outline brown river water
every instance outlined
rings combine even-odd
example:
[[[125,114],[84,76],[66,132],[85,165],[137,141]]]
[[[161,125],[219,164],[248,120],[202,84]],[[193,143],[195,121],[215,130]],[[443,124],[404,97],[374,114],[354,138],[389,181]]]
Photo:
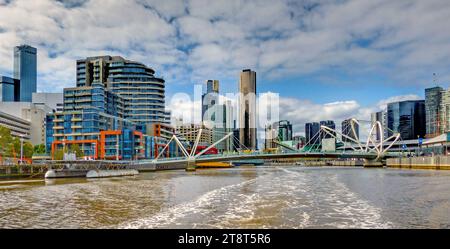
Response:
[[[132,177],[93,179],[68,179],[37,181],[30,182],[24,181],[0,184],[0,228],[450,228],[450,171],[437,171],[319,167],[281,166],[264,166],[262,167],[243,167],[215,170],[199,170],[195,172],[171,171],[145,173]]]

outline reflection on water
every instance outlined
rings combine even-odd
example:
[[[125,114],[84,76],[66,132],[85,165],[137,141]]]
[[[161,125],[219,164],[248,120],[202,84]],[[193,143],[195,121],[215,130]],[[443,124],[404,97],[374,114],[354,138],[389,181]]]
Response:
[[[259,167],[243,167],[219,170],[200,170],[196,172],[172,171],[152,173],[144,173],[138,176],[90,180],[84,179],[63,179],[29,183],[23,182],[0,185],[0,228],[7,228],[272,228],[450,228],[450,171],[416,171],[350,168]]]

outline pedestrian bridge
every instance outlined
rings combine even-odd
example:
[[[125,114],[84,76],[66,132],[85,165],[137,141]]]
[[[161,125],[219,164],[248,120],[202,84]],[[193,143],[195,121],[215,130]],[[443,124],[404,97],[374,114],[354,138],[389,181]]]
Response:
[[[218,162],[225,162],[243,160],[261,159],[265,160],[276,159],[316,158],[333,159],[364,159],[368,162],[378,162],[387,157],[392,157],[398,155],[395,153],[390,153],[389,150],[400,138],[400,133],[395,133],[390,137],[385,139],[383,136],[385,128],[380,122],[376,122],[370,130],[367,141],[361,142],[355,128],[357,124],[359,128],[360,121],[352,118],[348,125],[349,134],[343,134],[336,130],[322,125],[320,129],[302,149],[291,148],[280,143],[279,145],[289,150],[291,152],[279,153],[263,153],[259,152],[249,153],[228,153],[220,155],[204,155],[209,150],[230,137],[235,140],[238,139],[233,136],[233,132],[228,133],[221,139],[199,153],[195,154],[198,145],[202,134],[202,129],[198,130],[197,138],[189,153],[177,135],[174,135],[159,155],[158,157],[152,160],[144,160],[134,163],[146,165],[152,164],[157,165],[184,164],[189,168],[195,168],[195,163]],[[332,138],[344,145],[342,151],[321,151],[320,140],[322,137]],[[179,147],[185,157],[171,158],[161,158],[171,142],[175,142]],[[382,135],[378,140],[373,139],[375,132]]]

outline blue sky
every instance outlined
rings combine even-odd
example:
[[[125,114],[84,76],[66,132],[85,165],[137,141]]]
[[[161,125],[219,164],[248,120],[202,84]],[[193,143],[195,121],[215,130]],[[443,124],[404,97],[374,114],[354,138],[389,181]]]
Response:
[[[331,118],[338,122],[353,115],[366,120],[371,112],[381,110],[388,101],[423,98],[425,88],[433,85],[433,73],[437,74],[437,84],[447,88],[450,81],[450,17],[450,0],[282,0],[278,1],[266,0],[168,0],[164,1],[148,0],[34,0],[0,0],[0,74],[11,75],[13,46],[24,43],[38,47],[38,91],[60,92],[63,88],[75,86],[75,60],[89,56],[108,54],[117,55],[145,63],[166,79],[168,103],[168,108],[189,112],[198,111],[198,103],[170,104],[169,97],[178,92],[193,93],[193,84],[200,84],[209,79],[220,79],[222,92],[236,92],[239,73],[243,68],[251,68],[257,72],[259,93],[268,91],[279,93],[281,98],[282,118],[287,118],[294,122],[296,131],[301,132],[305,122]]]

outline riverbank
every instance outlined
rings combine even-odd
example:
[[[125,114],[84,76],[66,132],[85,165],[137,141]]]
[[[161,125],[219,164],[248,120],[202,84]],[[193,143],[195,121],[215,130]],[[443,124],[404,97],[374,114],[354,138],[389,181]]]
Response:
[[[386,160],[386,164],[388,168],[416,169],[442,170],[450,170],[450,156],[431,156],[429,157],[421,157],[399,158],[391,158]]]

